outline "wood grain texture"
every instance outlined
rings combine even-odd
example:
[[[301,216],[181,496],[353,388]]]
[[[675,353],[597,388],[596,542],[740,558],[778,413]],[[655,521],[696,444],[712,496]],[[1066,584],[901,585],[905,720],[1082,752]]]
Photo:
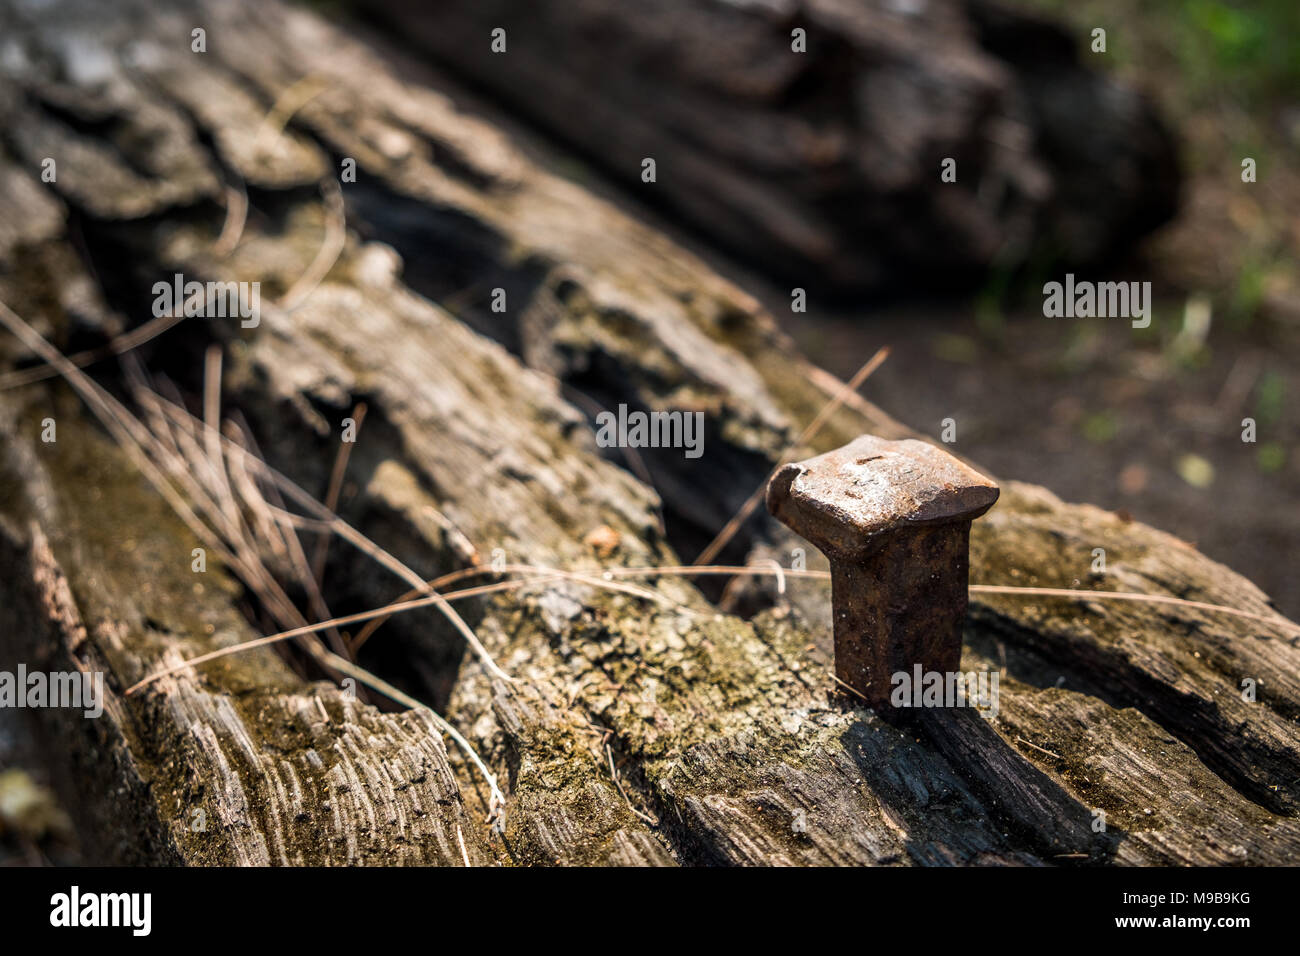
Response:
[[[119,690],[165,664],[253,635],[239,586],[214,570],[196,593],[188,559],[194,541],[60,386],[40,383],[5,393],[0,646],[12,659],[70,661],[107,670],[114,697],[102,721],[46,722],[70,768],[62,785],[101,827],[103,858],[200,863],[825,864],[1296,863],[1298,629],[1154,604],[975,595],[963,666],[1003,671],[999,717],[988,722],[964,710],[887,722],[839,692],[830,677],[829,591],[813,579],[748,590],[750,619],[723,612],[685,578],[647,578],[653,600],[554,578],[459,607],[512,683],[493,677],[433,610],[393,618],[372,638],[361,660],[443,712],[488,760],[508,794],[504,833],[490,830],[483,784],[420,713],[383,713],[324,684],[301,682],[269,651],[224,659],[122,699]],[[457,570],[502,548],[511,562],[587,570],[674,564],[693,554],[762,480],[835,385],[799,358],[755,301],[671,242],[532,162],[486,120],[461,113],[446,95],[405,84],[361,45],[304,11],[257,2],[122,4],[107,23],[101,4],[68,1],[48,20],[3,5],[5,37],[26,49],[30,67],[0,82],[0,105],[59,148],[59,181],[48,186],[5,122],[2,161],[21,185],[0,195],[0,299],[69,351],[140,323],[153,281],[173,275],[260,282],[266,307],[255,331],[230,320],[189,319],[140,352],[186,394],[197,394],[204,347],[216,341],[227,353],[222,406],[247,418],[269,463],[323,496],[342,420],[360,400],[370,409],[350,462],[339,513],[424,577]],[[1182,596],[1269,614],[1267,599],[1248,582],[1165,534],[1006,480],[1001,502],[973,528],[974,583],[1089,587]],[[644,457],[653,488],[592,434],[590,405],[704,412],[706,454],[696,464],[670,448]],[[409,585],[335,541],[324,588],[335,612],[381,606]],[[320,284],[291,310],[276,303],[309,269],[338,223],[320,179],[355,157],[359,181],[345,184],[346,238]],[[860,399],[833,416],[809,454],[866,432],[900,438],[907,430]],[[746,524],[726,558],[788,557],[798,540],[762,514]],[[252,207],[237,248],[218,256],[226,183],[247,187]],[[269,111],[307,77],[321,88],[288,118],[285,134],[251,146]],[[89,78],[57,65],[70,35],[92,45],[100,71]],[[207,25],[208,54],[189,52],[189,24]],[[1106,548],[1108,575],[1089,579],[1092,548]],[[181,823],[199,805],[209,810],[205,835]],[[39,421],[57,416],[59,443],[40,443]],[[1261,681],[1257,703],[1240,699],[1242,676]],[[92,122],[57,104],[85,102],[99,110]],[[110,388],[121,384],[112,362],[93,370]],[[507,289],[506,313],[488,308],[492,288]],[[6,337],[7,364],[31,364]],[[166,160],[133,133],[148,127]]]
[[[979,283],[989,267],[1012,268],[1047,254],[1078,266],[1107,257],[1172,216],[1178,186],[1173,141],[1144,97],[1087,64],[1086,41],[1054,24],[980,0],[935,0],[910,5],[882,0],[777,0],[773,2],[654,0],[631,5],[614,0],[449,0],[431,5],[382,0],[357,6],[358,12],[383,19],[401,37],[580,149],[649,205],[669,209],[709,238],[816,296],[865,289],[923,289]],[[641,182],[644,158],[656,160],[656,182]],[[955,161],[956,181],[940,181],[941,163]],[[490,42],[495,30],[505,30],[506,51],[497,53]],[[804,50],[796,53],[792,31],[803,30]]]

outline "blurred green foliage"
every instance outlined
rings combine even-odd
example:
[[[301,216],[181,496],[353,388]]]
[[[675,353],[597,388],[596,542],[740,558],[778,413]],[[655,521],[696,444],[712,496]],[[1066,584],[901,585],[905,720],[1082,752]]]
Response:
[[[1119,432],[1119,421],[1113,412],[1106,410],[1088,415],[1082,422],[1081,429],[1086,440],[1095,443],[1104,443],[1113,440]]]
[[[1262,424],[1272,424],[1280,418],[1285,405],[1286,380],[1276,371],[1267,371],[1260,379],[1256,389],[1256,417]]]
[[[1239,83],[1241,92],[1266,99],[1276,94],[1293,95],[1300,80],[1300,4],[1293,0],[1259,0],[1231,3],[1224,0],[1162,0],[1156,3],[1144,2],[1142,8],[1163,8],[1171,17],[1171,26],[1178,38],[1178,53],[1189,73],[1203,84],[1226,81]]]
[[[1057,16],[1080,27],[1080,49],[1086,49],[1088,30],[1098,25],[1107,29],[1108,50],[1118,64],[1133,65],[1137,56],[1159,50],[1166,54],[1181,73],[1188,105],[1222,93],[1245,99],[1243,106],[1260,105],[1275,98],[1293,96],[1300,82],[1300,2],[1290,0],[1143,0],[1137,4],[1126,0],[1021,0],[1020,6]]]
[[[1260,445],[1257,454],[1257,463],[1260,471],[1267,474],[1279,473],[1285,467],[1287,459],[1287,448],[1280,443],[1271,442]]]

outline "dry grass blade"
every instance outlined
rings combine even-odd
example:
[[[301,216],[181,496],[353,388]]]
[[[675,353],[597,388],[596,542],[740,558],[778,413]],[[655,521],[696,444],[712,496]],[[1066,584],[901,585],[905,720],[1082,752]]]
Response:
[[[501,680],[512,683],[515,679],[500,669],[474,633],[449,604],[428,586],[422,578],[401,561],[330,511],[291,480],[237,444],[223,437],[226,447],[238,455],[245,466],[272,483],[302,507],[312,512],[336,534],[394,574],[404,579],[421,593],[428,594],[432,603],[447,617],[465,639],[487,669]],[[188,411],[172,403],[163,403],[163,411],[177,421],[188,422],[192,419]]]
[[[283,133],[293,115],[329,87],[329,77],[319,73],[309,73],[285,88],[279,95],[257,129],[255,142],[256,152],[267,153]]]
[[[188,312],[201,301],[207,303],[206,285],[203,291],[187,297],[184,302],[168,313],[150,320],[131,331],[115,337],[102,347],[84,351],[62,358],[73,367],[81,368],[105,358],[127,353],[168,330],[183,320]],[[37,351],[38,355],[45,361],[46,365],[0,374],[0,391],[37,382],[63,374],[49,359],[47,355]]]
[[[969,594],[988,594],[1033,597],[1058,597],[1075,600],[1108,600],[1141,602],[1174,606],[1228,615],[1272,625],[1294,633],[1298,625],[1280,614],[1266,615],[1227,606],[1164,595],[1157,595],[1134,592],[1099,591],[1083,589],[1048,588],[990,585],[969,585]],[[619,568],[609,569],[602,573],[608,576],[644,576],[649,577],[665,575],[687,576],[706,575],[725,575],[776,576],[830,580],[830,572],[810,569],[782,569],[778,571],[764,566],[686,566]]]
[[[512,590],[546,579],[570,580],[668,604],[675,609],[696,613],[691,609],[680,606],[649,589],[615,584],[590,574],[528,565],[516,565],[500,570],[530,574],[530,579],[519,579],[468,588],[453,592],[428,594],[418,598],[408,596],[423,591],[414,591],[394,602],[379,608],[294,627],[278,633],[227,647],[192,658],[150,675],[128,688],[125,694],[130,695],[156,681],[189,668],[236,653],[292,639],[306,634],[368,621],[385,620],[392,615],[431,606],[438,600],[453,601]],[[489,565],[454,572],[425,583],[427,588],[442,587],[471,576],[495,572]],[[353,644],[352,651],[356,651],[370,634],[363,632]]]
[[[1099,600],[1130,601],[1174,606],[1228,615],[1272,625],[1294,633],[1297,629],[1297,625],[1280,614],[1264,615],[1227,606],[1164,595],[1145,594],[1140,592],[1120,592],[1057,588],[1045,588],[991,585],[970,585],[969,592],[973,594],[991,594],[1013,596],[1046,597],[1059,597],[1077,600]]]
[[[732,539],[762,500],[768,483],[799,449],[817,433],[825,423],[888,357],[889,347],[883,347],[877,351],[819,412],[785,451],[768,477],[749,497],[737,512],[698,556],[693,563],[697,565],[709,565]]]
[[[243,448],[223,437],[214,426],[218,411],[214,381],[219,380],[219,359],[209,355],[204,422],[197,422],[185,410],[154,393],[150,406],[158,419],[172,418],[177,427],[164,428],[166,438],[158,437],[1,301],[0,323],[69,382],[131,460],[188,527],[215,554],[219,555],[278,621],[298,624],[295,636],[305,637],[300,645],[327,674],[351,673],[352,662],[323,648],[314,632],[336,626],[310,627],[262,561],[254,540],[249,537],[239,506],[230,507],[234,497],[224,471],[213,459],[213,447],[224,464],[223,447],[236,449],[243,464],[249,460]],[[480,757],[453,728],[451,736],[489,780],[497,812],[502,801],[499,789]],[[225,541],[199,514],[204,512],[230,535]],[[193,497],[198,512],[168,479],[168,474]],[[426,599],[450,610],[450,604],[438,593]],[[139,387],[147,380],[138,365],[132,377]],[[330,529],[339,532],[341,523],[336,516],[328,515]],[[306,493],[293,486],[298,495],[320,508]],[[146,685],[157,677],[136,683],[127,693]],[[274,643],[281,635],[272,640],[260,639],[253,646]],[[207,452],[201,451],[200,438],[208,438]],[[150,452],[164,463],[160,469]],[[305,556],[300,567],[307,570]]]
[[[126,689],[125,695],[130,696],[159,680],[223,657],[274,644],[335,627],[343,627],[379,617],[432,606],[435,598],[450,601],[505,591],[525,586],[529,581],[512,580],[435,595],[430,595],[401,602],[396,602],[376,609],[354,613],[311,624],[306,624],[202,654],[148,675]]]
[[[433,602],[432,596],[398,601],[378,608],[299,627],[204,654],[148,676],[126,690],[128,696],[156,681],[186,669],[226,656],[324,629],[386,618],[393,615],[430,606]],[[1078,600],[1107,599],[1156,603],[1227,614],[1293,630],[1294,623],[1279,616],[1272,618],[1226,606],[1166,596],[1135,593],[984,585],[971,585],[971,593],[1059,597]],[[619,568],[606,570],[603,574],[611,576],[663,576],[735,575],[774,576],[778,573],[772,568],[718,565],[705,567],[688,566]],[[447,602],[516,589],[529,584],[527,580],[515,579],[441,594]],[[829,572],[805,569],[796,570],[784,569],[783,576],[828,580]],[[429,583],[443,586],[452,581],[491,569],[476,568],[455,572]],[[552,570],[550,576],[563,577],[564,571]],[[542,568],[529,568],[542,575],[547,571]]]
[[[525,574],[571,581],[652,601],[689,615],[699,614],[696,610],[669,599],[665,596],[651,589],[633,586],[613,584],[607,579],[605,571],[601,571],[599,575],[536,565],[516,564],[506,564],[495,567],[488,565],[479,565],[459,570],[425,582],[425,586],[436,590],[470,577],[489,574]],[[353,640],[351,648],[354,655],[373,635],[376,630],[387,620],[389,615],[373,619]],[[403,602],[423,592],[419,589],[412,589],[397,598],[396,602]]]
[[[326,179],[321,182],[321,191],[326,201],[327,211],[325,234],[316,256],[305,272],[281,298],[279,305],[285,312],[290,313],[303,303],[320,284],[338,259],[346,245],[346,223],[344,203],[341,189],[334,179]]]
[[[211,543],[213,536],[211,532],[144,450],[151,438],[149,431],[110,395],[72,363],[4,303],[0,301],[0,323],[67,380],[100,420],[126,454],[196,536]],[[223,559],[236,562],[234,554],[218,542],[213,542],[213,548]]]
[[[336,511],[353,443],[359,437],[368,406],[363,402],[357,402],[350,415],[354,423],[354,441],[341,441],[332,470],[324,504],[326,509],[332,512]],[[322,582],[327,558],[330,537],[323,535],[317,539],[311,562],[311,573],[318,584]]]
[[[225,194],[227,215],[222,230],[212,248],[212,255],[217,259],[225,259],[235,250],[243,233],[247,218],[248,206],[247,190],[241,180],[238,190],[230,185],[226,187]]]

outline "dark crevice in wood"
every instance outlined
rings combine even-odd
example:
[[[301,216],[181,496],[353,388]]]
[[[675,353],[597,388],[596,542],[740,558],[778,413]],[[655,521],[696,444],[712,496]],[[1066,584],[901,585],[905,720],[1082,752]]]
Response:
[[[1207,766],[1243,797],[1272,812],[1295,817],[1298,809],[1291,795],[1270,786],[1265,780],[1300,776],[1300,762],[1293,746],[1280,746],[1262,739],[1234,737],[1228,717],[1202,698],[1169,685],[1136,668],[1129,667],[1122,657],[1095,646],[1086,647],[1070,642],[1053,642],[1053,661],[1067,673],[1082,675],[1066,682],[1074,689],[1083,689],[1117,709],[1133,707],[1190,747]],[[1017,625],[1015,621],[984,607],[972,606],[972,619],[995,635],[1024,647],[1041,648],[1044,644],[1042,635]]]

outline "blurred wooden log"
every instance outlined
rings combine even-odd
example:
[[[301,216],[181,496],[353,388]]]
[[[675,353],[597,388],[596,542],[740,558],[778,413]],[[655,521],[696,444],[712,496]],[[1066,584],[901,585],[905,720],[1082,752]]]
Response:
[[[358,13],[379,14],[399,36],[575,146],[651,205],[672,210],[709,238],[817,297],[865,290],[962,288],[984,281],[988,271],[1056,260],[1081,267],[1115,256],[1174,213],[1178,180],[1173,141],[1145,99],[1079,55],[1088,41],[1046,21],[977,0],[785,0],[737,3],[733,0],[444,0],[435,4],[382,0],[358,6]],[[644,158],[656,160],[656,182],[641,181]],[[944,160],[956,160],[956,182],[940,181]],[[505,30],[505,52],[492,45],[497,29]],[[803,31],[805,52],[796,51],[795,30]]]
[[[196,590],[189,564],[195,541],[62,386],[41,383],[1,392],[0,649],[7,660],[104,669],[112,699],[99,722],[42,712],[52,763],[97,858],[200,863],[993,863],[1295,863],[1300,651],[1294,626],[1158,604],[975,594],[962,666],[1002,673],[999,715],[987,722],[966,711],[924,712],[909,724],[888,723],[837,691],[829,676],[828,590],[818,581],[787,580],[785,595],[749,594],[752,620],[719,612],[687,579],[646,578],[653,600],[554,578],[459,607],[511,682],[494,677],[433,610],[395,617],[368,642],[361,662],[441,711],[487,759],[507,794],[504,833],[490,831],[483,783],[421,713],[382,713],[323,684],[303,682],[265,650],[181,673],[128,698],[122,689],[158,668],[253,635],[242,588],[214,567]],[[0,196],[0,300],[70,353],[148,318],[152,284],[173,275],[261,283],[265,306],[256,330],[231,319],[188,319],[137,353],[192,399],[201,393],[201,354],[214,342],[226,351],[223,408],[246,417],[268,462],[323,498],[344,418],[359,400],[370,409],[351,458],[339,513],[420,575],[432,578],[502,551],[512,563],[586,570],[678,564],[727,520],[835,387],[796,355],[755,301],[664,238],[527,160],[497,131],[436,92],[404,85],[366,49],[306,12],[263,1],[104,5],[70,0],[44,16],[6,4],[0,26],[27,59],[0,84],[6,189]],[[1187,597],[1269,616],[1268,600],[1250,583],[1158,531],[1007,481],[1000,504],[974,527],[972,573],[975,583],[1091,587]],[[704,457],[662,448],[642,463],[651,481],[593,438],[590,405],[704,412]],[[324,589],[335,613],[385,605],[409,585],[341,543],[333,544]],[[905,429],[859,399],[833,416],[809,453],[866,431],[896,437]],[[798,541],[760,515],[744,526],[726,560],[767,553],[787,564]],[[251,209],[231,251],[224,183],[247,187]],[[350,157],[358,180],[344,183],[346,230],[320,181]],[[284,133],[263,134],[267,113],[289,101]],[[6,368],[31,367],[33,359],[5,337]],[[92,368],[107,388],[121,389],[120,372],[108,361]],[[59,161],[56,182],[38,180],[45,145]],[[191,25],[207,29],[208,53],[190,52]],[[1107,575],[1089,577],[1095,547],[1106,549]],[[57,418],[58,442],[39,441],[43,418]],[[1242,700],[1242,678],[1259,681],[1258,701]],[[325,248],[320,285],[302,289]],[[189,829],[194,809],[206,810],[207,831]],[[507,311],[491,311],[494,289],[506,290]]]

